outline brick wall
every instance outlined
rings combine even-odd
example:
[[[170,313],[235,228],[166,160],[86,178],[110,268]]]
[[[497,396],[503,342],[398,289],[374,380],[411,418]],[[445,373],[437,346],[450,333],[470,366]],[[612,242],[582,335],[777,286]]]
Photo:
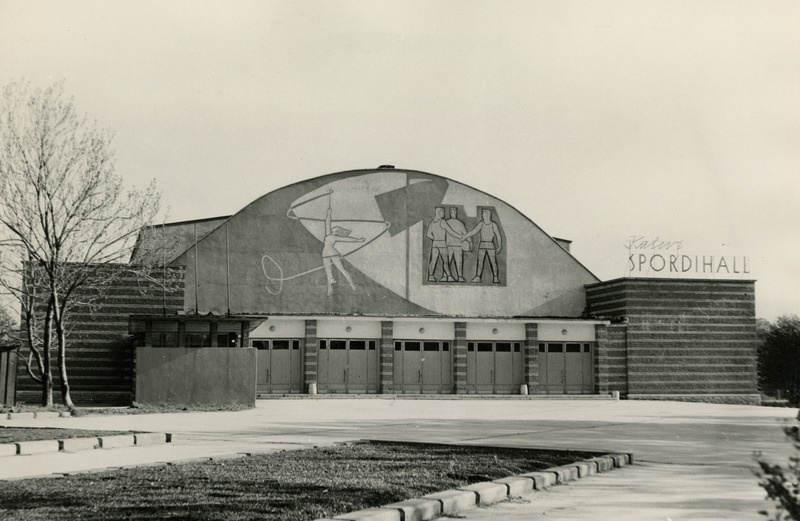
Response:
[[[165,274],[159,271],[151,273],[149,278],[138,276],[127,264],[98,267],[96,282],[89,281],[75,293],[75,302],[82,303],[71,308],[64,318],[68,329],[66,363],[73,402],[77,405],[126,405],[132,402],[134,379],[134,354],[129,329],[129,316],[133,314],[147,315],[173,314],[182,309],[184,294],[183,268],[169,268],[165,275],[170,291],[163,291],[161,281]],[[41,385],[28,376],[24,361],[20,358],[17,364],[17,403],[39,404],[41,400]],[[61,403],[60,382],[57,363],[57,348],[54,341],[52,349],[52,372],[54,379],[54,402]],[[28,353],[23,346],[21,353]]]
[[[611,281],[587,286],[587,303],[592,316],[615,319],[627,318],[627,324],[615,324],[608,328],[605,361],[598,368],[599,380],[607,379],[609,389],[637,395],[745,394],[757,392],[754,281],[667,279],[618,279]],[[627,372],[627,390],[624,384]]]

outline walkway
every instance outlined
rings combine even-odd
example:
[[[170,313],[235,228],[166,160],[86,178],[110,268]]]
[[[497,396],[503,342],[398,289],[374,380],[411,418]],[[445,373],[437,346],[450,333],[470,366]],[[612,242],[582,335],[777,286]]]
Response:
[[[765,507],[764,494],[753,475],[753,451],[761,451],[770,459],[785,460],[790,450],[779,426],[794,419],[797,409],[664,402],[626,401],[400,400],[264,400],[251,411],[149,415],[88,416],[68,419],[12,421],[18,425],[171,432],[179,435],[176,447],[134,448],[87,458],[85,453],[10,457],[19,463],[11,464],[6,457],[0,470],[0,479],[105,466],[154,462],[244,452],[268,451],[366,438],[527,447],[554,447],[633,452],[637,462],[633,467],[589,478],[528,498],[531,502],[516,502],[472,512],[467,519],[525,519],[546,510],[548,519],[745,519],[764,519],[756,513]],[[11,420],[0,420],[0,425],[12,425]]]

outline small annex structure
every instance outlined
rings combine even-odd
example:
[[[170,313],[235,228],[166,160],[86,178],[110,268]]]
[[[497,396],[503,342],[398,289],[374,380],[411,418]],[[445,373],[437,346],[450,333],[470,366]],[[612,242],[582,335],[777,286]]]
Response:
[[[413,170],[383,167],[330,174],[287,186],[259,198],[233,215],[142,229],[138,243],[166,238],[173,250],[164,256],[164,271],[177,280],[165,295],[136,293],[130,280],[92,317],[76,317],[69,363],[74,398],[77,403],[129,403],[133,400],[217,402],[250,395],[309,393],[460,394],[605,394],[615,391],[629,398],[701,400],[734,403],[757,403],[754,280],[643,279],[626,278],[602,282],[570,253],[570,241],[553,238],[520,212],[498,198],[448,178]],[[35,401],[38,389],[18,364],[17,400]]]

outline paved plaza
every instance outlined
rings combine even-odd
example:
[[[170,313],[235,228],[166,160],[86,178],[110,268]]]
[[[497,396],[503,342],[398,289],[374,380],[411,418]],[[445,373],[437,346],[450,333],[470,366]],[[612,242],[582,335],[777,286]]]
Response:
[[[794,421],[797,409],[644,401],[552,400],[287,399],[259,401],[253,411],[90,416],[65,419],[0,420],[0,424],[95,429],[158,431],[178,434],[175,446],[142,447],[83,453],[7,457],[0,468],[0,478],[4,479],[247,452],[261,452],[320,445],[355,439],[377,439],[458,443],[499,446],[568,448],[633,453],[636,465],[560,486],[527,498],[467,513],[468,520],[547,518],[563,520],[582,519],[764,519],[757,512],[768,505],[753,473],[755,450],[776,461],[785,461],[791,446],[785,442],[781,426]]]

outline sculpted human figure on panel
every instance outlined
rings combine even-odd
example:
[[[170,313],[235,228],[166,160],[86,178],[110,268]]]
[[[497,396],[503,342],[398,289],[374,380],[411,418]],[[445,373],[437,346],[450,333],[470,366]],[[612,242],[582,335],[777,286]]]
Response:
[[[492,213],[490,209],[482,209],[482,219],[474,228],[462,237],[466,239],[480,233],[477,251],[477,263],[475,275],[470,282],[475,283],[480,283],[483,272],[485,259],[488,257],[490,267],[492,274],[492,281],[495,285],[500,283],[497,256],[502,251],[502,239],[498,225],[492,219]]]

